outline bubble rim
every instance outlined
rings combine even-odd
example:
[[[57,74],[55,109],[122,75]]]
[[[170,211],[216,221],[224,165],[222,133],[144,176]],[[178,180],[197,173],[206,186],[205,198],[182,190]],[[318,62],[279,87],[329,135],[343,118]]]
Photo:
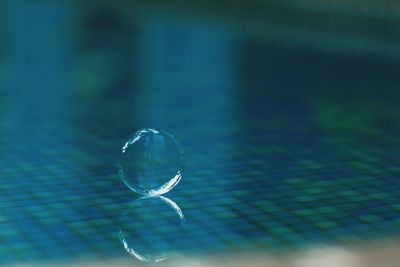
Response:
[[[173,142],[174,142],[178,149],[180,159],[182,163],[181,170],[178,169],[175,175],[169,180],[165,183],[154,189],[137,188],[133,186],[129,183],[124,171],[120,163],[121,159],[121,154],[117,163],[117,168],[120,178],[129,189],[141,195],[146,196],[160,196],[167,193],[171,190],[179,183],[183,176],[183,172],[185,168],[184,156],[184,152],[178,141],[176,139],[172,134],[162,129],[145,128],[140,130],[139,130],[131,137],[125,142],[121,149],[122,154],[124,154],[129,146],[138,141],[144,133],[152,132],[154,134],[164,134],[170,137]]]

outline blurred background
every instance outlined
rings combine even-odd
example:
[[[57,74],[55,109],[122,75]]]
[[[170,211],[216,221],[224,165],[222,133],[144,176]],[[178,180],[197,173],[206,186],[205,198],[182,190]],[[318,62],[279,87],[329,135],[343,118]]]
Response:
[[[162,233],[173,233],[163,214],[153,217],[157,211],[141,214],[138,226],[156,230],[136,239],[138,244],[162,242],[173,253],[162,265],[181,266],[319,266],[398,266],[400,251],[400,149],[400,3],[390,0],[331,0],[327,1],[307,0],[277,1],[268,0],[168,1],[101,1],[0,0],[0,266],[134,266],[144,264],[126,252],[118,237],[118,219],[130,202],[138,197],[120,181],[115,165],[120,149],[128,137],[141,128],[160,128],[171,132],[181,144],[185,154],[186,166],[181,183],[165,196],[181,209],[188,224],[184,236],[163,238]]]

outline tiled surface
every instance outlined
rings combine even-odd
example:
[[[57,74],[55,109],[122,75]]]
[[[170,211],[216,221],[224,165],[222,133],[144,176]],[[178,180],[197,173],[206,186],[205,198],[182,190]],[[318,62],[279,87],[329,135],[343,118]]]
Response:
[[[142,28],[135,44],[142,49],[135,60],[142,72],[129,75],[111,75],[103,80],[93,63],[84,74],[94,67],[96,91],[68,87],[71,81],[62,80],[64,71],[53,58],[68,58],[68,48],[50,51],[51,44],[38,42],[31,50],[39,48],[45,74],[48,60],[58,77],[44,85],[43,70],[31,73],[32,80],[22,79],[7,92],[7,99],[19,106],[5,105],[0,114],[0,265],[29,262],[60,261],[83,258],[108,258],[126,255],[118,239],[118,218],[136,196],[126,188],[117,175],[115,164],[119,149],[129,135],[138,129],[150,126],[164,128],[175,135],[185,151],[186,167],[181,183],[166,195],[181,208],[187,221],[187,236],[181,242],[183,253],[206,254],[245,251],[284,251],[315,243],[352,244],[372,239],[397,238],[400,234],[400,158],[399,125],[398,64],[368,56],[343,54],[326,54],[300,48],[233,39],[228,33],[212,24],[180,25],[175,20],[161,19]],[[122,72],[126,57],[112,52],[120,48],[130,52],[129,37],[124,40],[107,43],[98,54],[109,54],[112,73]],[[36,30],[52,41],[54,32],[47,29],[45,24],[38,23]],[[52,102],[52,92],[59,86],[65,90],[57,96],[66,101]],[[16,60],[24,71],[30,71],[23,58]],[[92,38],[107,39],[109,35],[89,29],[98,34]],[[115,33],[119,24],[112,24],[105,29]],[[28,44],[24,29],[17,35]],[[18,90],[25,86],[29,88],[21,97]],[[143,214],[143,220],[154,218],[154,214]],[[42,16],[40,12],[30,19],[35,21]],[[163,215],[159,213],[159,222],[163,227]]]
[[[213,151],[196,155],[195,145],[191,147],[183,132],[179,132],[186,151],[188,166],[182,181],[168,196],[180,206],[188,222],[188,232],[184,250],[191,253],[208,253],[266,249],[272,251],[296,248],[312,243],[331,243],[348,244],[368,239],[393,237],[400,234],[400,189],[398,181],[397,151],[369,149],[367,143],[356,157],[350,156],[354,151],[343,148],[340,152],[322,151],[322,145],[282,140],[274,143],[274,147],[265,144],[265,139],[278,137],[281,133],[266,129],[267,136],[244,135],[247,144],[236,144],[238,148],[229,147],[231,162],[227,165],[225,161],[227,147],[213,147]],[[61,260],[77,257],[107,257],[125,255],[118,240],[116,222],[128,203],[137,196],[124,187],[112,165],[113,158],[82,151],[77,147],[52,147],[53,155],[46,155],[47,146],[43,142],[40,148],[32,148],[35,152],[31,159],[29,153],[32,143],[20,144],[24,151],[13,150],[0,162],[2,179],[0,201],[1,246],[0,251],[2,263],[12,262],[37,261],[45,259]],[[299,133],[293,132],[293,137],[301,138]],[[108,142],[97,138],[94,142]]]

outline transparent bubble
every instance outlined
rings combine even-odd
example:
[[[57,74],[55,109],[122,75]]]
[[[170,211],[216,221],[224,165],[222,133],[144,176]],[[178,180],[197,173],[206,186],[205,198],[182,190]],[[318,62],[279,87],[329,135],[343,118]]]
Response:
[[[148,261],[159,262],[169,257],[174,252],[180,249],[180,241],[184,239],[185,234],[186,224],[184,216],[182,212],[175,202],[169,199],[161,196],[155,196],[153,197],[142,197],[130,203],[126,212],[118,219],[120,228],[119,235],[120,239],[125,250],[133,256],[142,261]]]
[[[122,152],[119,160],[118,169],[121,178],[130,189],[140,194],[147,195],[160,195],[169,191],[178,184],[182,177],[182,173],[184,166],[183,153],[178,143],[174,137],[166,131],[150,129],[144,129],[135,133],[135,135],[126,142],[122,148]]]

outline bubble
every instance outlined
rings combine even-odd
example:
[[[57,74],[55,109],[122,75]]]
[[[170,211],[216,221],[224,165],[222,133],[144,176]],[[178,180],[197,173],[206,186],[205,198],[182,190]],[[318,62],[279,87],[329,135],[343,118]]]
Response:
[[[160,195],[169,191],[178,184],[182,177],[182,172],[184,167],[183,152],[175,138],[169,133],[163,130],[145,129],[141,129],[123,145],[118,165],[118,170],[121,178],[126,185],[132,190],[143,195]]]
[[[179,250],[180,242],[184,238],[186,226],[184,215],[176,203],[169,199],[161,196],[154,196],[152,197],[142,197],[130,203],[128,208],[119,219],[119,237],[125,250],[133,256],[142,261],[148,261],[159,262],[169,257],[175,251]]]

